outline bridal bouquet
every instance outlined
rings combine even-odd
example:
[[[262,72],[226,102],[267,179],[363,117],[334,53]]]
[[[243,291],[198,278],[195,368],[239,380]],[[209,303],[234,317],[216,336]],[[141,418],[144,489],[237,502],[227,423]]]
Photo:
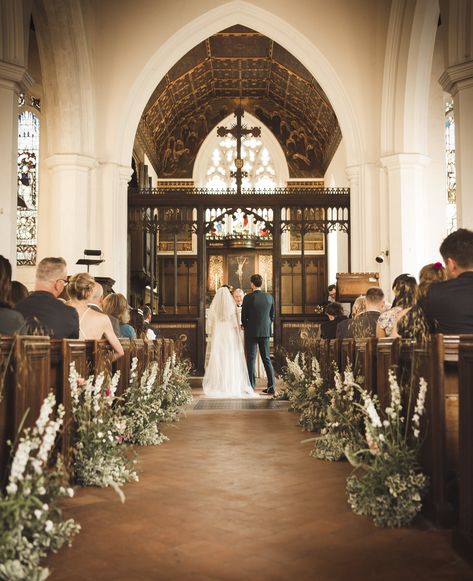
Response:
[[[162,391],[158,383],[158,365],[155,361],[145,370],[139,380],[136,371],[138,359],[134,356],[130,372],[130,384],[125,392],[123,409],[127,427],[125,438],[127,442],[142,445],[159,445],[168,438],[160,432],[159,424],[165,420],[165,415],[162,405]]]
[[[325,424],[320,437],[315,438],[314,448],[310,454],[316,458],[337,461],[345,457],[345,447],[357,450],[363,447],[363,437],[362,433],[363,421],[363,414],[357,401],[357,393],[355,381],[351,367],[347,366],[344,373],[343,382],[337,368],[334,374],[334,387],[328,390],[329,402]]]
[[[23,435],[19,440],[12,462],[8,483],[4,492],[0,492],[0,579],[11,581],[30,580],[41,581],[49,577],[49,570],[40,565],[40,561],[51,551],[56,552],[66,543],[70,544],[74,534],[79,533],[80,527],[72,518],[65,522],[57,502],[63,496],[73,496],[73,489],[67,487],[67,475],[59,456],[53,468],[48,466],[57,434],[63,423],[64,410],[62,404],[58,406],[56,420],[53,416],[55,396],[51,393],[43,402],[39,416],[33,428],[24,430]]]
[[[135,468],[136,461],[129,459],[127,446],[123,443],[125,439],[127,424],[119,406],[113,406],[117,399],[115,395],[119,377],[118,371],[109,381],[102,372],[96,378],[92,376],[85,380],[77,373],[74,363],[71,363],[69,379],[71,390],[73,416],[77,426],[74,450],[74,467],[76,479],[85,486],[113,487],[123,501],[124,497],[120,487],[126,482],[139,480]]]
[[[410,418],[411,405],[413,401],[413,390],[409,389],[407,411],[404,416],[400,389],[393,372],[390,370],[389,379],[391,394],[391,402],[382,417],[377,400],[365,391],[361,391],[363,413],[365,420],[365,434],[367,447],[354,453],[346,449],[347,459],[359,470],[347,479],[348,502],[356,514],[371,516],[376,526],[398,527],[408,525],[420,510],[422,505],[422,495],[427,486],[428,478],[419,471],[417,457],[421,442],[420,437],[420,423],[424,410],[427,385],[424,379],[420,378],[414,412]]]
[[[175,421],[178,417],[182,407],[192,402],[192,392],[189,381],[190,363],[177,360],[174,353],[166,362],[164,370],[162,383],[158,386],[158,391],[161,401],[161,405],[163,416],[163,421],[168,422]]]
[[[327,391],[325,388],[325,381],[321,374],[319,363],[316,358],[302,354],[299,352],[292,361],[288,356],[286,359],[286,368],[283,374],[283,378],[287,386],[286,390],[290,404],[292,410],[300,413],[299,422],[303,429],[309,431],[314,431],[320,429],[324,426],[328,401]]]

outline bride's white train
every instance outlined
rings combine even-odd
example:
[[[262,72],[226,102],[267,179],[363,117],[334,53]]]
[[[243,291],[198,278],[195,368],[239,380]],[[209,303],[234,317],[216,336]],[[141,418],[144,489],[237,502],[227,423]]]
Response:
[[[208,314],[208,329],[210,354],[203,381],[203,390],[205,395],[209,397],[226,398],[237,398],[258,397],[251,386],[245,357],[242,334],[236,305],[228,287],[221,287],[217,292],[210,306]]]

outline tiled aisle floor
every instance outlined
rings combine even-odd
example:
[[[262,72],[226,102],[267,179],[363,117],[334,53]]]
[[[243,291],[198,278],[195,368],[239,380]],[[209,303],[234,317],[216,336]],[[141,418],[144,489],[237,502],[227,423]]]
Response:
[[[345,500],[344,481],[351,468],[345,463],[326,463],[308,457],[310,445],[299,443],[307,435],[300,432],[294,415],[285,411],[192,411],[177,424],[166,429],[170,441],[161,446],[139,449],[142,471],[140,483],[125,486],[126,503],[122,506],[113,490],[83,489],[67,505],[67,515],[76,518],[83,528],[70,549],[64,549],[47,562],[53,570],[51,581],[260,580],[303,580],[332,581],[346,579],[356,580],[447,581],[473,579],[473,571],[452,552],[449,532],[417,529],[385,530],[376,528],[366,519],[352,514]]]

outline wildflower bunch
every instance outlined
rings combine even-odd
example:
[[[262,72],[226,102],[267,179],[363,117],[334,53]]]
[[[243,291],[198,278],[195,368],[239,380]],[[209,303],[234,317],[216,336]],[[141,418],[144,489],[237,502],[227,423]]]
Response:
[[[157,390],[161,401],[162,417],[162,422],[172,422],[177,420],[182,408],[192,402],[192,392],[189,381],[190,363],[185,361],[177,360],[176,356],[174,353],[166,362],[163,372],[163,379]]]
[[[72,519],[65,521],[58,506],[58,499],[65,496],[73,496],[73,490],[67,486],[67,475],[60,457],[57,458],[55,466],[49,466],[57,435],[63,423],[64,409],[62,405],[58,405],[56,417],[54,419],[55,396],[51,394],[44,400],[35,427],[26,429],[19,441],[13,459],[6,489],[0,496],[0,579],[14,581],[27,579],[42,580],[49,576],[49,570],[39,564],[49,551],[57,552],[66,542],[70,545],[73,535],[80,531],[80,526]]]
[[[70,368],[69,382],[70,380],[73,417],[77,426],[74,450],[74,470],[77,481],[83,485],[104,487],[112,486],[124,500],[120,488],[126,482],[139,480],[135,468],[135,461],[129,458],[127,446],[123,443],[125,439],[127,425],[122,415],[120,407],[114,405],[117,399],[115,395],[119,378],[119,371],[110,380],[102,373],[95,378],[91,376],[86,380],[80,377],[73,362]]]
[[[329,400],[325,425],[322,429],[320,437],[314,438],[314,447],[310,454],[316,458],[337,461],[344,458],[346,447],[357,450],[363,447],[363,437],[362,433],[363,423],[363,414],[356,399],[358,394],[351,366],[347,366],[342,379],[337,368],[334,373],[334,386],[327,391]]]
[[[318,360],[312,356],[308,356],[298,352],[292,361],[288,356],[286,359],[286,367],[283,373],[283,378],[287,386],[286,390],[291,409],[300,414],[299,422],[303,430],[312,431],[320,429],[324,426],[328,401],[328,396],[324,379],[321,374],[320,366]]]
[[[422,507],[422,495],[428,484],[427,477],[419,471],[417,457],[420,446],[420,421],[424,411],[427,385],[424,379],[420,379],[418,393],[411,424],[409,416],[410,404],[413,397],[413,388],[409,387],[407,410],[404,414],[401,392],[394,373],[390,370],[389,379],[391,398],[390,405],[381,413],[378,401],[365,391],[361,390],[362,406],[365,422],[365,438],[367,447],[359,451],[346,450],[346,454],[350,462],[357,468],[362,468],[361,474],[352,474],[347,480],[348,501],[355,513],[371,516],[377,526],[399,527],[409,524]]]
[[[130,372],[130,383],[124,395],[123,411],[126,424],[125,437],[127,442],[142,445],[157,445],[168,439],[159,429],[159,425],[166,418],[162,407],[161,392],[158,383],[158,363],[152,362],[139,379],[136,371],[138,359],[134,356]]]

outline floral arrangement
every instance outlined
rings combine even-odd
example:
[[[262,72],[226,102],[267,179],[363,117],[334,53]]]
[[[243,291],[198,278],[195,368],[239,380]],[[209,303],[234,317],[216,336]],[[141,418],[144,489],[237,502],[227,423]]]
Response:
[[[74,448],[74,470],[77,481],[81,484],[87,486],[114,487],[123,502],[124,498],[121,487],[124,483],[130,481],[139,481],[135,468],[136,460],[129,459],[128,448],[124,443],[126,433],[127,423],[121,412],[120,406],[113,406],[117,399],[115,395],[119,377],[119,371],[109,381],[102,372],[96,378],[92,376],[85,380],[76,372],[75,363],[71,363],[69,379],[71,390],[73,416],[77,426],[77,437]]]
[[[192,392],[189,381],[190,363],[180,360],[178,361],[174,353],[166,362],[163,372],[163,379],[161,385],[158,386],[158,393],[161,401],[162,417],[162,422],[172,422],[177,420],[183,406],[190,404],[192,401]]]
[[[53,468],[48,467],[49,462],[57,434],[63,423],[64,409],[62,405],[58,406],[56,420],[52,417],[55,404],[54,394],[50,394],[43,402],[35,427],[24,430],[23,435],[19,440],[13,459],[7,486],[5,492],[0,494],[0,512],[2,516],[0,523],[0,579],[11,581],[29,580],[42,581],[49,576],[49,570],[39,564],[49,551],[57,552],[66,542],[70,545],[73,535],[79,532],[80,526],[72,519],[65,521],[58,506],[58,499],[65,496],[73,496],[73,489],[67,487],[67,475],[59,456]]]
[[[321,431],[321,436],[314,439],[314,447],[310,454],[316,458],[334,461],[342,460],[345,456],[345,449],[348,445],[352,449],[357,450],[364,446],[362,440],[363,414],[357,401],[357,390],[351,366],[347,365],[344,374],[343,382],[337,368],[334,374],[334,386],[328,390],[329,402],[325,424]]]
[[[165,418],[161,399],[162,391],[157,384],[158,370],[158,365],[155,361],[147,368],[139,380],[136,373],[138,359],[133,357],[130,373],[130,384],[125,392],[123,410],[127,425],[125,439],[131,443],[141,445],[159,445],[168,438],[160,432],[159,425]]]
[[[420,423],[424,410],[427,385],[424,379],[420,378],[418,393],[412,418],[410,414],[413,397],[413,389],[409,389],[407,411],[404,416],[400,388],[392,371],[389,372],[391,400],[382,419],[379,402],[366,391],[361,390],[362,405],[365,421],[365,439],[368,447],[354,452],[346,448],[347,459],[359,470],[347,479],[348,501],[355,514],[371,516],[376,526],[397,527],[408,525],[420,510],[422,505],[422,495],[427,486],[428,478],[418,470],[417,457],[420,446]]]
[[[328,394],[325,388],[325,381],[321,374],[320,367],[318,360],[314,357],[298,352],[292,361],[288,356],[286,359],[286,367],[283,373],[283,378],[287,386],[286,390],[290,405],[290,409],[296,412],[300,413],[299,423],[303,430],[311,431],[315,431],[323,428],[325,423]]]

